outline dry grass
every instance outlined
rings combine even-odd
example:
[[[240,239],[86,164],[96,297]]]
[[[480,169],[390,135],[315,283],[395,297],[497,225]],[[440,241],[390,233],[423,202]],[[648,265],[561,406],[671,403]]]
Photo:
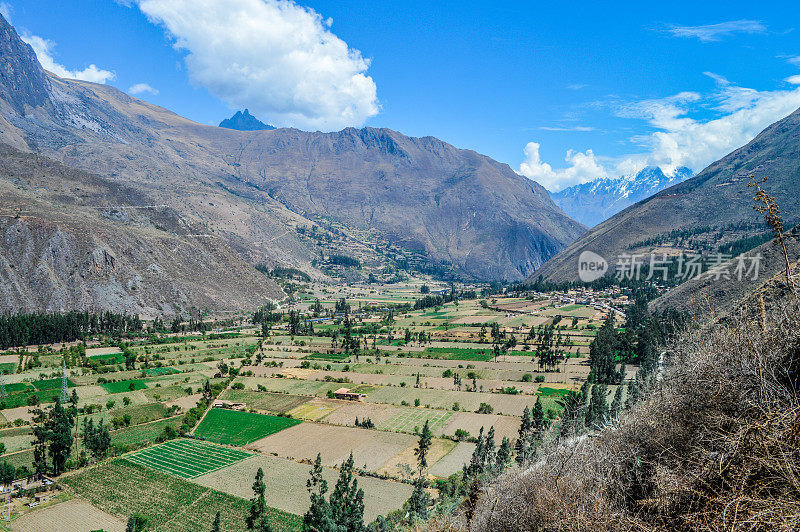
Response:
[[[470,521],[467,502],[458,514],[437,519],[429,526],[435,530],[699,530],[719,531],[800,530],[800,407],[797,390],[800,379],[800,309],[795,298],[775,304],[762,321],[761,310],[743,311],[724,324],[684,335],[671,352],[671,360],[648,399],[638,404],[618,424],[593,437],[584,437],[561,443],[528,469],[509,472],[492,485],[482,487]]]

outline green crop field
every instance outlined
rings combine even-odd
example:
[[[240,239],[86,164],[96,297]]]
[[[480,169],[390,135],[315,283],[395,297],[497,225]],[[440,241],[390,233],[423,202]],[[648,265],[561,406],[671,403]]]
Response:
[[[142,380],[134,379],[100,384],[108,393],[119,393],[137,390],[142,390],[147,388],[147,385]]]
[[[244,403],[250,408],[260,410],[264,410],[277,413],[285,413],[303,404],[311,399],[309,396],[300,396],[285,394],[278,394],[246,390],[239,390],[227,389],[220,397],[220,399]]]
[[[31,384],[38,390],[56,390],[61,388],[62,384],[62,378],[54,378],[50,379],[47,379],[35,381]],[[67,383],[68,387],[75,387],[76,385],[71,380],[67,379]]]
[[[430,429],[434,431],[445,425],[452,415],[452,412],[434,410],[409,408],[396,414],[387,420],[382,422],[377,425],[377,429],[411,433],[421,430],[426,420],[429,422]]]
[[[4,374],[8,374],[13,373],[17,370],[18,364],[14,362],[6,362],[4,363],[0,363],[0,371]]]
[[[328,361],[341,362],[349,360],[350,357],[351,356],[343,353],[323,354],[325,353],[314,353],[303,358],[306,360],[319,360]]]
[[[466,348],[451,348],[428,348],[423,352],[426,357],[441,359],[452,360],[477,361],[489,361],[493,359],[493,354],[491,350],[487,350]]]
[[[209,529],[217,511],[221,512],[221,529],[228,531],[246,531],[245,521],[250,504],[248,500],[230,495],[121,459],[113,459],[59,479],[75,493],[106,512],[118,515],[131,515],[135,513],[143,515],[148,521],[148,530],[157,530],[167,532],[186,532]],[[302,519],[298,516],[267,507],[269,523],[275,532],[292,532],[301,530]]]
[[[91,360],[96,361],[104,365],[116,364],[120,364],[124,362],[126,357],[121,353],[111,353],[113,354],[97,355],[87,357]]]
[[[168,385],[170,386],[153,387],[143,391],[144,395],[154,400],[169,401],[183,397],[188,395],[184,387],[179,385]]]
[[[231,449],[200,441],[181,438],[148,448],[125,456],[125,460],[182,478],[189,479],[221,469],[252,456],[248,452]]]
[[[262,378],[252,379],[253,383],[261,384],[269,391],[296,395],[325,396],[328,390],[332,391],[342,387],[342,383],[315,381],[309,381],[297,379],[285,378],[268,378]],[[250,378],[246,378],[247,382],[251,382]]]
[[[568,395],[569,390],[563,389],[556,389],[548,387],[540,386],[537,391],[537,394],[544,397],[562,397]]]
[[[147,368],[143,370],[148,376],[154,376],[167,375],[181,372],[171,367],[155,367],[153,368]]]
[[[33,449],[30,449],[3,455],[2,460],[7,462],[16,468],[26,467],[30,470],[34,470],[33,465]]]
[[[174,417],[116,430],[110,432],[112,444],[129,445],[140,445],[149,442],[153,442],[163,432],[165,427],[170,426],[177,430],[183,420],[181,416]]]
[[[27,383],[21,382],[19,383],[15,383],[5,384],[4,388],[5,388],[6,393],[16,393],[24,391],[32,390],[35,388]]]
[[[135,405],[118,407],[98,414],[94,414],[90,417],[94,418],[96,423],[102,416],[108,424],[111,418],[128,415],[131,417],[131,424],[135,425],[149,422],[164,418],[169,413],[167,408],[163,403],[154,402]]]
[[[227,409],[213,408],[208,413],[194,432],[195,436],[219,443],[233,445],[244,445],[278,432],[287,428],[301,423],[301,421],[289,418],[258,414]]]
[[[60,394],[59,390],[54,390],[28,391],[19,393],[11,394],[0,400],[0,407],[4,409],[9,408],[14,408],[29,405],[28,399],[30,396],[34,396],[38,397],[39,401],[43,403],[54,402],[54,397]]]

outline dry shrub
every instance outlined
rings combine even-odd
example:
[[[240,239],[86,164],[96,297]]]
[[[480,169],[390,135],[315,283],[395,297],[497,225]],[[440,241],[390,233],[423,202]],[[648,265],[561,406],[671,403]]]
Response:
[[[766,311],[766,320],[759,309],[741,311],[725,323],[685,334],[669,352],[664,371],[650,395],[622,417],[621,421],[593,437],[576,438],[549,449],[539,461],[524,470],[513,470],[484,488],[470,521],[465,512],[436,519],[429,525],[432,530],[528,530],[800,530],[800,409],[797,386],[800,381],[800,309],[794,296],[778,303]]]

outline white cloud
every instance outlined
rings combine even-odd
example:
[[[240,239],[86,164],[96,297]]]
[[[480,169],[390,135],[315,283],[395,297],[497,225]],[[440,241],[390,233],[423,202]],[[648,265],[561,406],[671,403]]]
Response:
[[[130,87],[128,90],[129,94],[138,95],[146,93],[149,93],[153,95],[158,95],[159,91],[146,83],[139,83]]]
[[[591,132],[596,130],[596,128],[587,126],[572,126],[568,127],[554,126],[543,126],[538,129],[549,131],[562,132]]]
[[[11,23],[11,7],[5,2],[0,2],[0,15],[1,15],[5,18],[7,22]]]
[[[525,160],[520,167],[519,173],[541,182],[546,188],[554,191],[589,180],[592,172],[598,177],[632,175],[648,165],[660,166],[667,174],[681,166],[686,166],[697,172],[736,149],[746,144],[767,127],[800,108],[800,86],[790,90],[762,91],[734,85],[723,77],[706,73],[717,81],[717,90],[705,95],[694,92],[685,92],[659,99],[645,100],[615,105],[614,115],[641,121],[656,131],[631,137],[630,141],[643,151],[612,159],[598,157],[590,150],[582,154],[571,151],[567,154],[568,168],[555,169],[540,160],[537,143],[529,143],[525,149]],[[787,78],[788,83],[800,85],[800,76]],[[697,113],[704,115],[713,114],[710,118],[692,118]]]
[[[249,107],[256,115],[266,116],[275,125],[331,130],[361,124],[379,111],[376,86],[372,78],[366,75],[370,62],[330,31],[331,22],[311,9],[300,6],[290,0],[135,0],[137,4],[150,20],[163,26],[174,40],[175,48],[188,51],[185,61],[191,80],[235,108]]]
[[[760,21],[746,20],[735,20],[714,24],[695,26],[686,26],[672,25],[668,30],[674,37],[696,38],[703,42],[719,41],[724,37],[729,36],[735,33],[762,33],[766,31],[766,27]]]
[[[597,160],[592,150],[584,152],[578,152],[571,150],[567,152],[565,159],[569,166],[567,168],[554,170],[548,163],[542,162],[539,152],[540,144],[533,142],[529,142],[524,149],[525,159],[520,168],[519,173],[538,182],[549,190],[556,192],[570,186],[591,181],[598,178],[608,177],[607,171]]]
[[[24,34],[20,37],[33,48],[42,67],[62,78],[77,79],[97,83],[103,83],[115,79],[116,76],[114,72],[101,69],[93,64],[82,70],[70,70],[55,61],[53,54],[54,42],[35,35]]]
[[[800,67],[800,56],[791,56],[793,57],[788,57],[787,60],[789,63],[794,65]]]
[[[632,139],[649,149],[647,153],[638,157],[648,164],[659,165],[667,172],[679,166],[686,166],[698,171],[732,151],[746,144],[769,125],[789,115],[800,107],[800,88],[783,91],[762,91],[736,86],[720,77],[717,91],[705,97],[684,99],[672,97],[661,100],[652,100],[639,107],[642,118],[659,131]],[[691,118],[687,115],[704,107],[712,108],[719,115],[715,118],[703,120]]]

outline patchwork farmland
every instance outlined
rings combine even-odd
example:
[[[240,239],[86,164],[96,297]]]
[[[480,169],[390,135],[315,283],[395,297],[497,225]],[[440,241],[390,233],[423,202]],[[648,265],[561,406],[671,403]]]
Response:
[[[32,407],[51,408],[62,393],[62,364],[67,363],[67,400],[77,393],[75,429],[79,448],[85,452],[81,468],[64,474],[59,481],[68,496],[95,510],[85,514],[112,528],[135,514],[145,516],[152,530],[203,530],[220,510],[223,530],[243,530],[256,471],[263,468],[270,522],[275,530],[299,530],[310,501],[306,487],[313,461],[320,456],[323,476],[332,488],[351,454],[355,478],[364,492],[366,521],[398,511],[410,497],[415,479],[424,476],[434,497],[440,483],[459,477],[491,430],[495,446],[517,441],[524,411],[538,404],[551,432],[559,428],[563,397],[581,388],[588,374],[588,346],[608,311],[551,297],[466,299],[414,310],[422,282],[366,288],[310,284],[291,307],[308,319],[314,315],[313,330],[293,331],[286,311],[266,328],[244,315],[211,333],[158,331],[126,338],[123,350],[118,339],[78,352],[75,345],[45,346],[19,366],[17,354],[0,355],[15,367],[5,376],[0,443],[5,444],[4,460],[23,473],[34,469]],[[558,331],[561,358],[544,367],[537,338],[546,330]],[[87,435],[98,426],[109,432],[109,445],[103,455],[90,454]],[[425,424],[432,433],[425,467],[420,471],[416,450]],[[30,520],[31,509],[13,508],[11,517]],[[343,347],[347,334],[358,348]],[[609,400],[617,387],[608,387]]]

